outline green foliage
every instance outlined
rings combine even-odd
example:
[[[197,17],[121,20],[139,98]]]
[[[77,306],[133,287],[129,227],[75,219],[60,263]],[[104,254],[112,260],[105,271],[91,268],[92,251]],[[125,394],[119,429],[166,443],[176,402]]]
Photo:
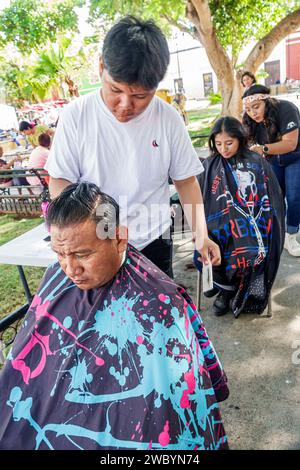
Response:
[[[161,19],[162,15],[167,14],[172,14],[172,17],[177,19],[181,16],[184,17],[185,6],[186,2],[183,0],[90,0],[90,18],[93,20],[99,18],[111,20],[130,14],[140,17],[153,19],[157,21]]]
[[[72,39],[65,37],[60,37],[57,43],[49,45],[45,50],[41,51],[35,64],[32,69],[31,83],[37,87],[40,85],[45,90],[49,90],[52,88],[60,88],[63,95],[62,83],[68,84],[68,81],[72,81],[71,76],[75,70],[81,67],[85,62],[85,55],[83,49],[81,48],[75,53],[74,51],[70,51],[72,44]]]
[[[177,22],[185,19],[185,10],[186,2],[183,0],[90,0],[90,21],[94,24],[96,20],[100,19],[102,23],[110,24],[125,15],[133,15],[145,19],[151,19],[158,23],[167,33],[169,30],[169,23],[165,15],[169,16],[173,20]]]
[[[279,21],[298,6],[299,8],[299,2],[293,2],[285,0],[211,0],[209,3],[214,26],[220,43],[227,49],[233,59],[237,59],[240,52],[244,46],[254,39],[259,39],[269,32]],[[164,28],[166,28],[166,24],[177,24],[179,28],[183,27],[185,31],[188,30],[193,31],[193,26],[185,17],[186,1],[181,0],[90,0],[90,20],[93,22],[100,17],[102,21],[112,22],[124,15],[131,14],[145,18],[143,19],[152,18]]]
[[[5,61],[3,58],[0,62],[0,82],[4,91],[6,103],[12,105],[18,108],[22,107],[25,101],[33,102],[42,100],[49,97],[48,92],[50,88],[50,85],[48,81],[48,77],[43,76],[39,77],[34,76],[32,66],[24,64],[20,65],[11,61]]]
[[[22,286],[16,266],[0,265],[0,297],[1,301],[0,310],[0,317],[8,314],[26,302],[24,291]],[[41,223],[41,218],[31,219],[17,219],[15,216],[3,215],[0,218],[0,245],[1,245],[29,230]],[[29,268],[25,268],[25,272],[31,291],[35,292],[41,280],[44,270],[43,268]]]
[[[269,74],[266,70],[262,69],[261,69],[257,71],[256,74],[256,78],[259,79],[266,78],[270,75]]]
[[[76,52],[76,54],[69,49],[72,43],[71,39],[66,37],[61,37],[56,44],[51,44],[45,49],[41,51],[33,68],[33,72],[36,77],[40,77],[47,76],[51,79],[58,80],[68,74],[70,70],[78,68],[84,60],[84,54],[82,49]]]
[[[221,103],[222,99],[222,98],[220,93],[210,93],[209,96],[209,101],[210,105],[213,105]]]
[[[20,108],[25,100],[31,100],[34,95],[32,85],[28,82],[29,72],[30,67],[27,65],[19,64],[17,60],[14,62],[11,60],[5,60],[3,56],[0,59],[0,83],[5,92],[5,98],[7,103]]]
[[[37,49],[42,45],[46,44],[48,41],[55,42],[58,33],[68,31],[78,31],[77,23],[78,19],[74,7],[83,5],[82,0],[65,0],[49,2],[45,0],[11,0],[10,6],[2,10],[0,14],[0,46],[3,47],[11,42],[18,49],[24,53],[28,53],[33,49]]]
[[[56,96],[63,97],[64,95],[62,84],[71,78],[75,71],[85,63],[85,55],[82,48],[77,51],[71,50],[72,42],[70,38],[64,37],[60,37],[55,44],[50,44],[44,49],[39,52],[31,63],[27,63],[26,59],[20,58],[14,62],[5,60],[2,56],[0,60],[0,82],[5,91],[6,102],[17,107],[21,107],[25,101],[33,102],[42,100]]]
[[[214,25],[220,42],[224,47],[230,47],[232,57],[237,57],[244,46],[254,39],[260,39],[270,31],[282,19],[286,16],[291,9],[286,0],[254,0],[214,0],[209,2]]]

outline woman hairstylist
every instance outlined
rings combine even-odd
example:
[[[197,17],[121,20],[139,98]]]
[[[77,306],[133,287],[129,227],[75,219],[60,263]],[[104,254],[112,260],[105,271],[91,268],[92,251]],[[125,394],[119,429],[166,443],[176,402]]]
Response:
[[[269,88],[265,86],[254,84],[243,95],[243,107],[244,111],[243,122],[250,140],[253,144],[251,149],[266,158],[272,166],[281,187],[283,194],[286,199],[286,228],[285,247],[292,256],[300,257],[300,245],[296,238],[299,229],[300,219],[300,201],[299,192],[300,170],[300,138],[299,134],[300,122],[300,114],[298,109],[293,103],[283,100],[279,100],[271,97]]]

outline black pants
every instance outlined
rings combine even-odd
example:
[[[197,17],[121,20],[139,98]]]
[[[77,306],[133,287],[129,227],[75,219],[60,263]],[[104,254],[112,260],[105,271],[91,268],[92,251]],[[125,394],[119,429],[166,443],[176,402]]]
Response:
[[[171,278],[173,278],[172,259],[173,261],[173,243],[172,238],[163,239],[163,235],[157,239],[152,242],[141,251],[145,256],[149,259],[159,268],[164,272]]]

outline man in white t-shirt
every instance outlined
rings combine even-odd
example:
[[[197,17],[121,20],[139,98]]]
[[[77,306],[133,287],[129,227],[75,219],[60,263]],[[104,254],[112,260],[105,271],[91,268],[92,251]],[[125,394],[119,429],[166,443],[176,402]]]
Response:
[[[75,100],[65,108],[61,114],[46,168],[50,175],[50,192],[52,197],[59,195],[64,188],[72,183],[87,181],[97,184],[101,190],[117,200],[121,209],[121,217],[126,216],[131,236],[130,242],[164,271],[172,277],[172,241],[169,233],[170,223],[169,191],[168,178],[172,179],[179,194],[186,216],[195,236],[195,244],[206,264],[210,257],[214,265],[221,262],[219,247],[208,239],[201,192],[196,176],[204,170],[197,156],[181,118],[172,107],[154,95],[158,85],[165,75],[169,61],[169,52],[166,39],[158,27],[152,22],[143,22],[131,17],[126,17],[113,26],[106,36],[100,61],[101,90]]]

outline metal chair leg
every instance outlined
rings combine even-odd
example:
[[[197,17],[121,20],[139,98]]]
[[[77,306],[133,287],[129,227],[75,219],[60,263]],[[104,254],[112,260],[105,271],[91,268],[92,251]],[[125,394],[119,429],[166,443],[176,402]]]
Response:
[[[30,291],[24,271],[22,266],[17,266],[21,280],[25,293],[28,304],[30,305],[33,298],[33,296]]]
[[[200,311],[201,307],[201,301],[202,283],[202,274],[199,270],[197,273],[197,281],[196,298],[196,306],[198,311]]]
[[[265,316],[270,317],[274,316],[273,315],[273,308],[272,299],[273,301],[272,296],[272,291],[271,289],[269,296],[267,308],[267,315]]]

